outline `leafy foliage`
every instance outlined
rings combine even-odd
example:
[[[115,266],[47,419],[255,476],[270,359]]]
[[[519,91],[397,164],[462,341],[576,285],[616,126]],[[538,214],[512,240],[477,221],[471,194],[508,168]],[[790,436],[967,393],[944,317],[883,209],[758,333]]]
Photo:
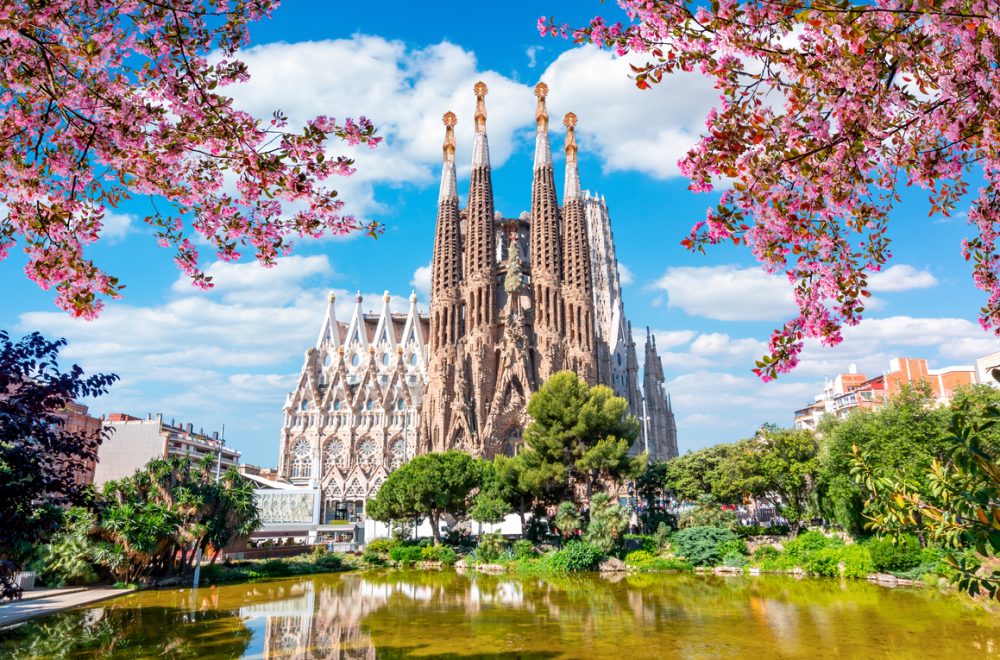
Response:
[[[681,529],[671,537],[671,544],[676,554],[697,566],[714,565],[721,561],[720,544],[737,540],[736,535],[728,529],[704,526]]]
[[[5,95],[0,103],[0,158],[10,166],[0,174],[0,200],[5,210],[0,225],[0,261],[20,241],[28,258],[25,273],[43,289],[55,289],[57,305],[76,316],[92,318],[102,309],[102,297],[120,297],[124,286],[87,257],[85,248],[101,239],[105,213],[137,195],[156,199],[145,221],[153,227],[159,245],[175,250],[174,262],[200,287],[211,287],[211,278],[199,267],[199,254],[191,235],[197,233],[225,262],[240,258],[240,248],[253,249],[259,262],[268,266],[291,249],[290,238],[345,233],[363,228],[353,216],[341,214],[344,202],[322,183],[332,176],[351,176],[353,159],[327,155],[329,138],[375,147],[381,140],[370,121],[315,117],[296,130],[288,130],[288,118],[278,111],[266,122],[238,109],[222,89],[245,81],[250,74],[236,55],[249,41],[249,24],[269,15],[279,1],[189,0],[182,3],[153,1],[120,3],[50,0],[5,4],[2,18],[7,30],[0,46]],[[367,228],[374,237],[383,230],[374,223]]]
[[[629,517],[627,509],[603,492],[594,495],[591,500],[590,520],[583,540],[598,548],[605,554],[611,554],[619,544],[622,535],[629,527]]]
[[[930,191],[931,212],[950,214],[967,195],[972,181],[984,180],[967,211],[978,234],[962,242],[962,253],[973,265],[973,281],[988,296],[979,316],[984,328],[1000,328],[1000,232],[1000,139],[994,129],[1000,98],[982,91],[1000,89],[1000,70],[996,69],[996,0],[870,1],[849,0],[619,0],[630,20],[626,27],[599,17],[571,34],[576,41],[646,55],[647,63],[632,67],[636,86],[647,90],[676,72],[700,71],[712,77],[721,102],[710,113],[704,135],[679,164],[694,191],[709,192],[718,179],[731,181],[705,219],[698,221],[682,244],[696,252],[731,242],[748,247],[767,272],[783,271],[794,284],[798,314],[772,333],[768,352],[754,370],[766,381],[796,366],[806,337],[834,346],[842,340],[841,327],[860,321],[870,295],[869,274],[881,270],[891,256],[890,218],[902,185],[917,185]],[[539,19],[540,33],[566,36],[568,28]]]
[[[383,521],[402,518],[429,517],[435,544],[441,544],[440,525],[441,516],[447,514],[460,518],[465,515],[472,503],[471,498],[473,491],[481,486],[483,469],[481,463],[464,452],[452,450],[446,452],[425,454],[417,456],[392,472],[383,484],[375,498],[367,504],[367,513],[373,519]]]
[[[591,387],[573,372],[563,371],[552,376],[532,396],[528,404],[528,411],[532,419],[524,433],[526,449],[520,454],[528,470],[547,480],[545,486],[538,489],[540,500],[555,502],[571,498],[574,485],[586,486],[588,498],[600,481],[611,479],[619,480],[637,475],[645,465],[645,455],[630,458],[628,451],[638,434],[638,421],[628,413],[628,401],[615,395],[611,388],[601,385]]]
[[[67,371],[60,371],[57,354],[66,341],[48,341],[37,333],[29,334],[15,343],[5,331],[0,331],[0,503],[0,559],[24,560],[31,554],[33,544],[45,541],[60,525],[64,506],[86,504],[90,491],[75,479],[82,464],[96,459],[97,448],[104,437],[100,431],[91,433],[66,429],[64,409],[77,398],[103,396],[118,376],[98,374],[86,376],[76,364]]]
[[[984,420],[973,412],[969,400],[953,405],[944,461],[933,458],[925,480],[910,479],[889,471],[883,465],[875,464],[858,446],[853,448],[852,473],[866,492],[865,511],[869,527],[896,536],[908,531],[919,531],[946,549],[944,560],[954,570],[953,577],[959,588],[972,594],[984,592],[1000,600],[1000,570],[980,570],[981,561],[1000,553],[1000,469],[996,452],[984,441],[1000,417],[1000,410],[990,410]],[[972,557],[964,551],[975,551]]]
[[[480,561],[488,563],[497,561],[501,557],[506,546],[505,538],[500,533],[488,533],[480,535],[476,550],[477,557]]]

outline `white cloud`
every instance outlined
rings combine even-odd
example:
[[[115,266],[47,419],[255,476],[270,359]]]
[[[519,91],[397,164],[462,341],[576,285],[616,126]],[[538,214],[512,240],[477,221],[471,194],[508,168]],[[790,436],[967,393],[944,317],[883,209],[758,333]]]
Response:
[[[107,213],[102,221],[101,238],[112,244],[119,242],[129,233],[133,230],[133,222],[138,222],[138,220],[133,214]]]
[[[625,265],[619,262],[618,264],[619,278],[620,284],[623,286],[631,285],[634,281],[634,277],[632,271]]]
[[[692,330],[684,330],[666,331],[654,330],[653,333],[655,340],[658,349],[667,349],[681,346],[687,344],[698,334]]]
[[[869,287],[870,291],[889,292],[894,292],[931,287],[937,285],[938,281],[933,274],[925,270],[918,270],[910,265],[902,264],[897,264],[881,272],[875,273],[869,276]]]
[[[726,321],[748,321],[759,320],[776,321],[794,313],[796,309],[792,295],[792,286],[781,276],[768,274],[758,268],[744,268],[730,265],[697,267],[671,267],[652,284],[653,288],[667,291],[669,308],[679,308],[688,315]]]
[[[411,279],[410,284],[422,298],[429,299],[431,287],[431,265],[427,264],[419,267],[415,270]]]
[[[170,289],[175,293],[185,295],[198,294],[218,296],[225,302],[263,305],[289,303],[302,293],[304,282],[320,275],[327,281],[335,274],[327,256],[303,256],[295,255],[282,258],[273,267],[264,267],[255,261],[242,263],[214,261],[206,270],[206,274],[213,278],[214,288],[204,292],[192,286],[187,276],[179,276]]]
[[[675,72],[660,89],[644,91],[637,88],[629,75],[628,63],[643,64],[647,58],[638,55],[621,58],[611,51],[592,48],[575,48],[562,53],[548,68],[541,78],[550,86],[549,108],[553,115],[559,117],[571,110],[579,116],[577,132],[581,142],[581,150],[594,149],[602,159],[607,171],[639,171],[659,179],[680,176],[677,163],[696,142],[703,129],[707,112],[717,104],[719,95],[710,78],[698,73]]]
[[[273,269],[263,269],[254,263],[242,264],[212,263],[207,271],[217,277],[215,289],[205,292],[192,288],[181,278],[171,286],[175,299],[154,306],[109,305],[98,319],[87,323],[56,311],[23,313],[19,318],[20,330],[38,330],[47,336],[68,338],[60,357],[80,364],[87,372],[112,372],[122,377],[109,394],[91,404],[97,414],[120,410],[134,414],[159,412],[209,428],[218,428],[223,422],[234,431],[235,446],[241,449],[238,432],[273,434],[275,445],[257,449],[259,462],[273,463],[285,393],[292,387],[304,350],[314,342],[326,308],[327,282],[333,271],[326,256],[280,258]],[[355,293],[335,287],[336,313],[341,321],[348,321],[358,305]],[[362,312],[379,311],[384,303],[382,293],[365,293],[360,304]],[[388,302],[393,312],[409,309],[408,296],[393,295]]]
[[[535,68],[537,64],[537,53],[543,48],[539,46],[529,46],[526,50],[526,55],[528,59],[528,68]]]

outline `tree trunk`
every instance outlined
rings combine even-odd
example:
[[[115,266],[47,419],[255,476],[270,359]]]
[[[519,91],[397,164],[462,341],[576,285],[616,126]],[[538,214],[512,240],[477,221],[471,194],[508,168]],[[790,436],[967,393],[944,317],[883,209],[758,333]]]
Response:
[[[431,524],[432,530],[432,534],[435,545],[441,545],[441,539],[439,525],[439,518],[437,514],[432,511],[429,515],[429,520]]]

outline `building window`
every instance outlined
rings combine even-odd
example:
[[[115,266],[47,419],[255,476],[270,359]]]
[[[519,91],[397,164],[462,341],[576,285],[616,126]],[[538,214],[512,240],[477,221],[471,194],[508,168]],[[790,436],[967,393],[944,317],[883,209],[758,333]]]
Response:
[[[291,461],[290,478],[307,478],[311,476],[311,448],[309,442],[302,437],[293,443],[291,450]]]
[[[337,398],[333,403],[333,410],[338,412],[341,408],[341,401]]]
[[[309,406],[309,404],[308,400],[302,400],[300,403],[300,410],[304,411],[308,410]]]
[[[404,409],[405,405],[405,400],[401,398],[397,401],[397,410],[401,411]]]
[[[366,410],[372,410],[373,408],[374,403],[371,398],[365,401],[366,402],[365,406]]]
[[[359,456],[358,463],[367,466],[374,465],[376,461],[376,442],[372,439],[368,438],[361,441],[358,446],[358,450]]]
[[[387,353],[383,353],[382,358],[382,364],[384,365],[388,365],[390,360],[390,355]]]
[[[412,353],[410,361],[411,365],[416,365],[418,361],[418,357],[417,353]]]
[[[360,363],[360,355],[356,353],[352,356],[351,365],[357,367]]]
[[[334,438],[327,441],[324,448],[324,470],[329,471],[332,467],[337,466],[343,467],[345,465],[344,444],[340,439]]]

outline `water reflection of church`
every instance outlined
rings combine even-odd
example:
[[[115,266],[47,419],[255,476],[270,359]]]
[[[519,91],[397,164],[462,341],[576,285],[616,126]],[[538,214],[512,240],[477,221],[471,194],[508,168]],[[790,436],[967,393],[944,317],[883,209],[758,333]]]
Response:
[[[475,132],[467,207],[460,210],[455,165],[455,114],[445,114],[444,158],[431,269],[430,314],[421,313],[412,294],[406,312],[395,312],[387,291],[377,311],[365,311],[361,294],[356,297],[349,321],[340,320],[331,294],[315,346],[308,348],[296,386],[285,401],[277,483],[261,483],[267,489],[313,493],[312,534],[334,533],[361,525],[365,501],[373,497],[390,471],[415,454],[457,448],[483,457],[517,452],[527,418],[526,401],[544,380],[559,370],[571,369],[592,383],[606,383],[629,402],[631,412],[644,422],[634,450],[659,461],[676,455],[676,431],[655,342],[647,335],[644,388],[640,389],[635,342],[624,309],[618,263],[605,199],[582,190],[577,165],[576,116],[567,114],[565,185],[561,205],[557,199],[544,83],[536,86],[536,146],[530,211],[510,218],[495,210],[486,126],[486,85],[476,84]],[[263,506],[265,522],[276,529],[300,524],[285,512]],[[270,498],[276,508],[282,498],[295,499],[291,493]]]

